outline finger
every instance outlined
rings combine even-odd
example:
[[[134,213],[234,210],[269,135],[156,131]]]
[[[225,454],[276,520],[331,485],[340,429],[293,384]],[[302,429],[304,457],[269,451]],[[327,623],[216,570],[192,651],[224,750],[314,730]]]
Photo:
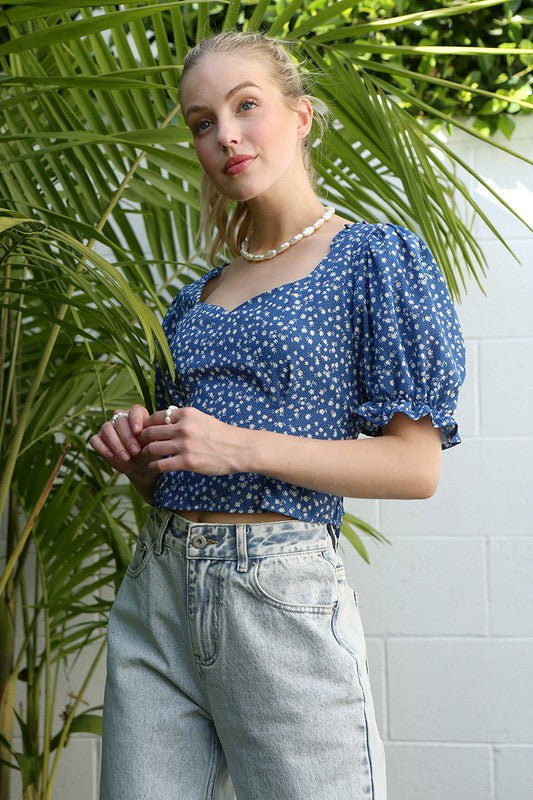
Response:
[[[138,437],[138,440],[143,447],[151,442],[171,440],[175,438],[179,429],[177,423],[170,424],[162,423],[156,423],[149,427],[146,427]]]
[[[99,455],[105,459],[109,459],[113,457],[113,452],[108,448],[103,440],[99,434],[90,437],[89,442],[91,446],[95,451]]]
[[[118,434],[116,427],[110,422],[105,422],[101,430],[100,435],[104,442],[112,452],[114,456],[118,457],[125,462],[130,460],[130,454],[121,440]],[[123,420],[118,420],[116,424],[117,425]]]
[[[90,438],[89,442],[97,454],[101,457],[114,469],[119,472],[124,473],[127,463],[108,448],[99,434]]]
[[[150,462],[172,456],[176,456],[178,451],[178,447],[175,441],[171,440],[164,441],[155,441],[151,442],[144,447],[141,452],[141,456],[145,461]]]
[[[129,418],[132,430],[134,434],[139,434],[143,429],[144,421],[150,416],[147,409],[139,404],[134,404],[129,412]]]
[[[170,408],[170,419],[172,424],[175,424],[180,418],[180,412],[182,407],[174,406],[169,406],[169,408],[155,412],[144,420],[144,428],[161,425],[169,424],[167,421],[167,413]]]
[[[176,455],[172,457],[166,457],[149,461],[147,462],[146,467],[147,471],[151,473],[157,474],[179,470],[183,470],[187,468],[183,465],[183,460],[180,456]]]
[[[148,411],[139,405],[135,405],[127,412],[116,410],[111,421],[112,426],[123,446],[124,452],[132,456],[137,456],[141,449],[134,432],[131,417],[138,420],[142,418],[143,414],[148,415]],[[110,430],[104,427],[104,432],[108,430],[109,434],[108,442],[112,448],[115,444],[115,440]],[[124,456],[122,451],[120,451],[120,456],[123,460],[127,460]],[[139,428],[142,430],[142,421]]]
[[[141,446],[140,446],[136,436],[133,432],[130,419],[122,418],[115,423],[114,429],[127,452],[135,457],[141,450]]]
[[[165,419],[166,414],[166,410],[158,411],[144,419],[143,424],[144,430],[148,427],[166,424]],[[171,418],[174,419],[175,415],[174,413]]]

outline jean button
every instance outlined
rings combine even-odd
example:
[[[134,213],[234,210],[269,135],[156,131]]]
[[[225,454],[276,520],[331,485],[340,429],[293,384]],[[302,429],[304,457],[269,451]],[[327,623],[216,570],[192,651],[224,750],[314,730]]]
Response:
[[[197,534],[192,537],[191,542],[194,547],[198,549],[204,547],[207,541],[205,536],[201,535],[202,534]]]

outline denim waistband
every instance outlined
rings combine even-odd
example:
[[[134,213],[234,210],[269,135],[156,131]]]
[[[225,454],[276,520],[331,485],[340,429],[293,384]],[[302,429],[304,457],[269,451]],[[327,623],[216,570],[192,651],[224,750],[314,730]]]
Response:
[[[260,557],[282,553],[297,553],[314,551],[337,547],[337,539],[332,525],[327,523],[316,523],[290,519],[266,522],[218,523],[192,522],[170,510],[156,507],[151,507],[145,528],[154,541],[156,552],[160,553],[164,544],[187,552],[188,558],[237,559]]]

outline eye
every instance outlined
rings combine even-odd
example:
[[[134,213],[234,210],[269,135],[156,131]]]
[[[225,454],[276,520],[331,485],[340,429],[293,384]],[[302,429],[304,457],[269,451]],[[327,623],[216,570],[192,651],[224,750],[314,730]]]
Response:
[[[207,130],[209,125],[210,125],[210,121],[206,119],[201,119],[193,124],[191,128],[193,134],[198,135],[202,133]]]
[[[244,110],[250,110],[250,108],[257,106],[257,105],[256,101],[250,99],[248,100],[243,100],[240,105],[240,107]]]

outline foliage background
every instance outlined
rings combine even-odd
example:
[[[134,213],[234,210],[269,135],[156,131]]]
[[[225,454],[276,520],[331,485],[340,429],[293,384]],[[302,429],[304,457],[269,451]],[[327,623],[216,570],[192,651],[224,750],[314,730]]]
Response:
[[[151,406],[151,365],[156,352],[165,359],[165,344],[157,318],[176,289],[201,274],[206,265],[191,236],[198,224],[198,167],[176,102],[179,70],[184,51],[207,33],[242,25],[296,42],[295,52],[315,75],[315,92],[328,103],[337,122],[317,149],[320,190],[352,219],[389,220],[420,230],[436,255],[456,299],[471,275],[481,283],[486,260],[473,232],[457,209],[457,195],[499,235],[457,176],[457,169],[473,170],[454,156],[426,121],[462,127],[452,83],[442,83],[430,60],[449,67],[455,46],[435,40],[422,51],[408,39],[439,19],[465,27],[470,12],[505,11],[518,4],[479,2],[419,10],[405,21],[384,17],[377,5],[348,2],[184,2],[70,3],[63,0],[11,0],[0,10],[0,180],[2,292],[0,329],[2,334],[0,497],[5,523],[5,559],[0,614],[0,727],[1,733],[0,795],[7,790],[10,763],[20,769],[27,798],[50,798],[61,752],[71,731],[99,731],[98,709],[80,710],[85,679],[74,702],[58,694],[58,679],[68,658],[98,644],[88,677],[102,655],[106,616],[146,509],[86,446],[87,437],[115,407],[125,407],[141,397]],[[530,44],[522,39],[504,59],[524,94],[519,97],[517,85],[467,84],[473,103],[506,102],[507,114],[529,110]],[[367,556],[361,531],[380,538],[372,526],[352,516],[342,529],[363,556]],[[505,41],[495,54],[486,42],[468,55],[472,63],[499,56]],[[22,702],[18,719],[14,712],[16,689]],[[400,61],[397,37],[408,43]],[[14,731],[21,737],[21,747],[13,747]]]
[[[393,83],[410,90],[430,108],[421,113],[416,103],[406,102],[405,106],[415,114],[423,114],[430,123],[441,122],[432,116],[432,108],[464,119],[482,134],[488,136],[499,130],[509,138],[515,126],[514,118],[529,111],[511,100],[530,100],[532,93],[533,75],[533,9],[530,0],[515,0],[479,10],[474,14],[464,14],[454,17],[438,16],[375,33],[371,39],[378,47],[393,43],[399,48],[442,46],[449,46],[456,51],[458,47],[485,46],[499,49],[501,53],[460,55],[457,51],[441,55],[430,53],[415,57],[409,52],[381,56],[378,49],[367,56],[374,62],[383,58],[411,75],[399,74],[393,78]],[[396,2],[389,0],[370,0],[359,5],[360,15],[372,21],[394,16],[404,15],[454,4],[426,3],[415,0]],[[447,86],[436,82],[430,85],[416,79],[417,73],[452,82],[456,86]],[[469,91],[468,86],[498,93],[500,98],[487,98]],[[512,56],[516,46],[532,49],[532,55]]]

